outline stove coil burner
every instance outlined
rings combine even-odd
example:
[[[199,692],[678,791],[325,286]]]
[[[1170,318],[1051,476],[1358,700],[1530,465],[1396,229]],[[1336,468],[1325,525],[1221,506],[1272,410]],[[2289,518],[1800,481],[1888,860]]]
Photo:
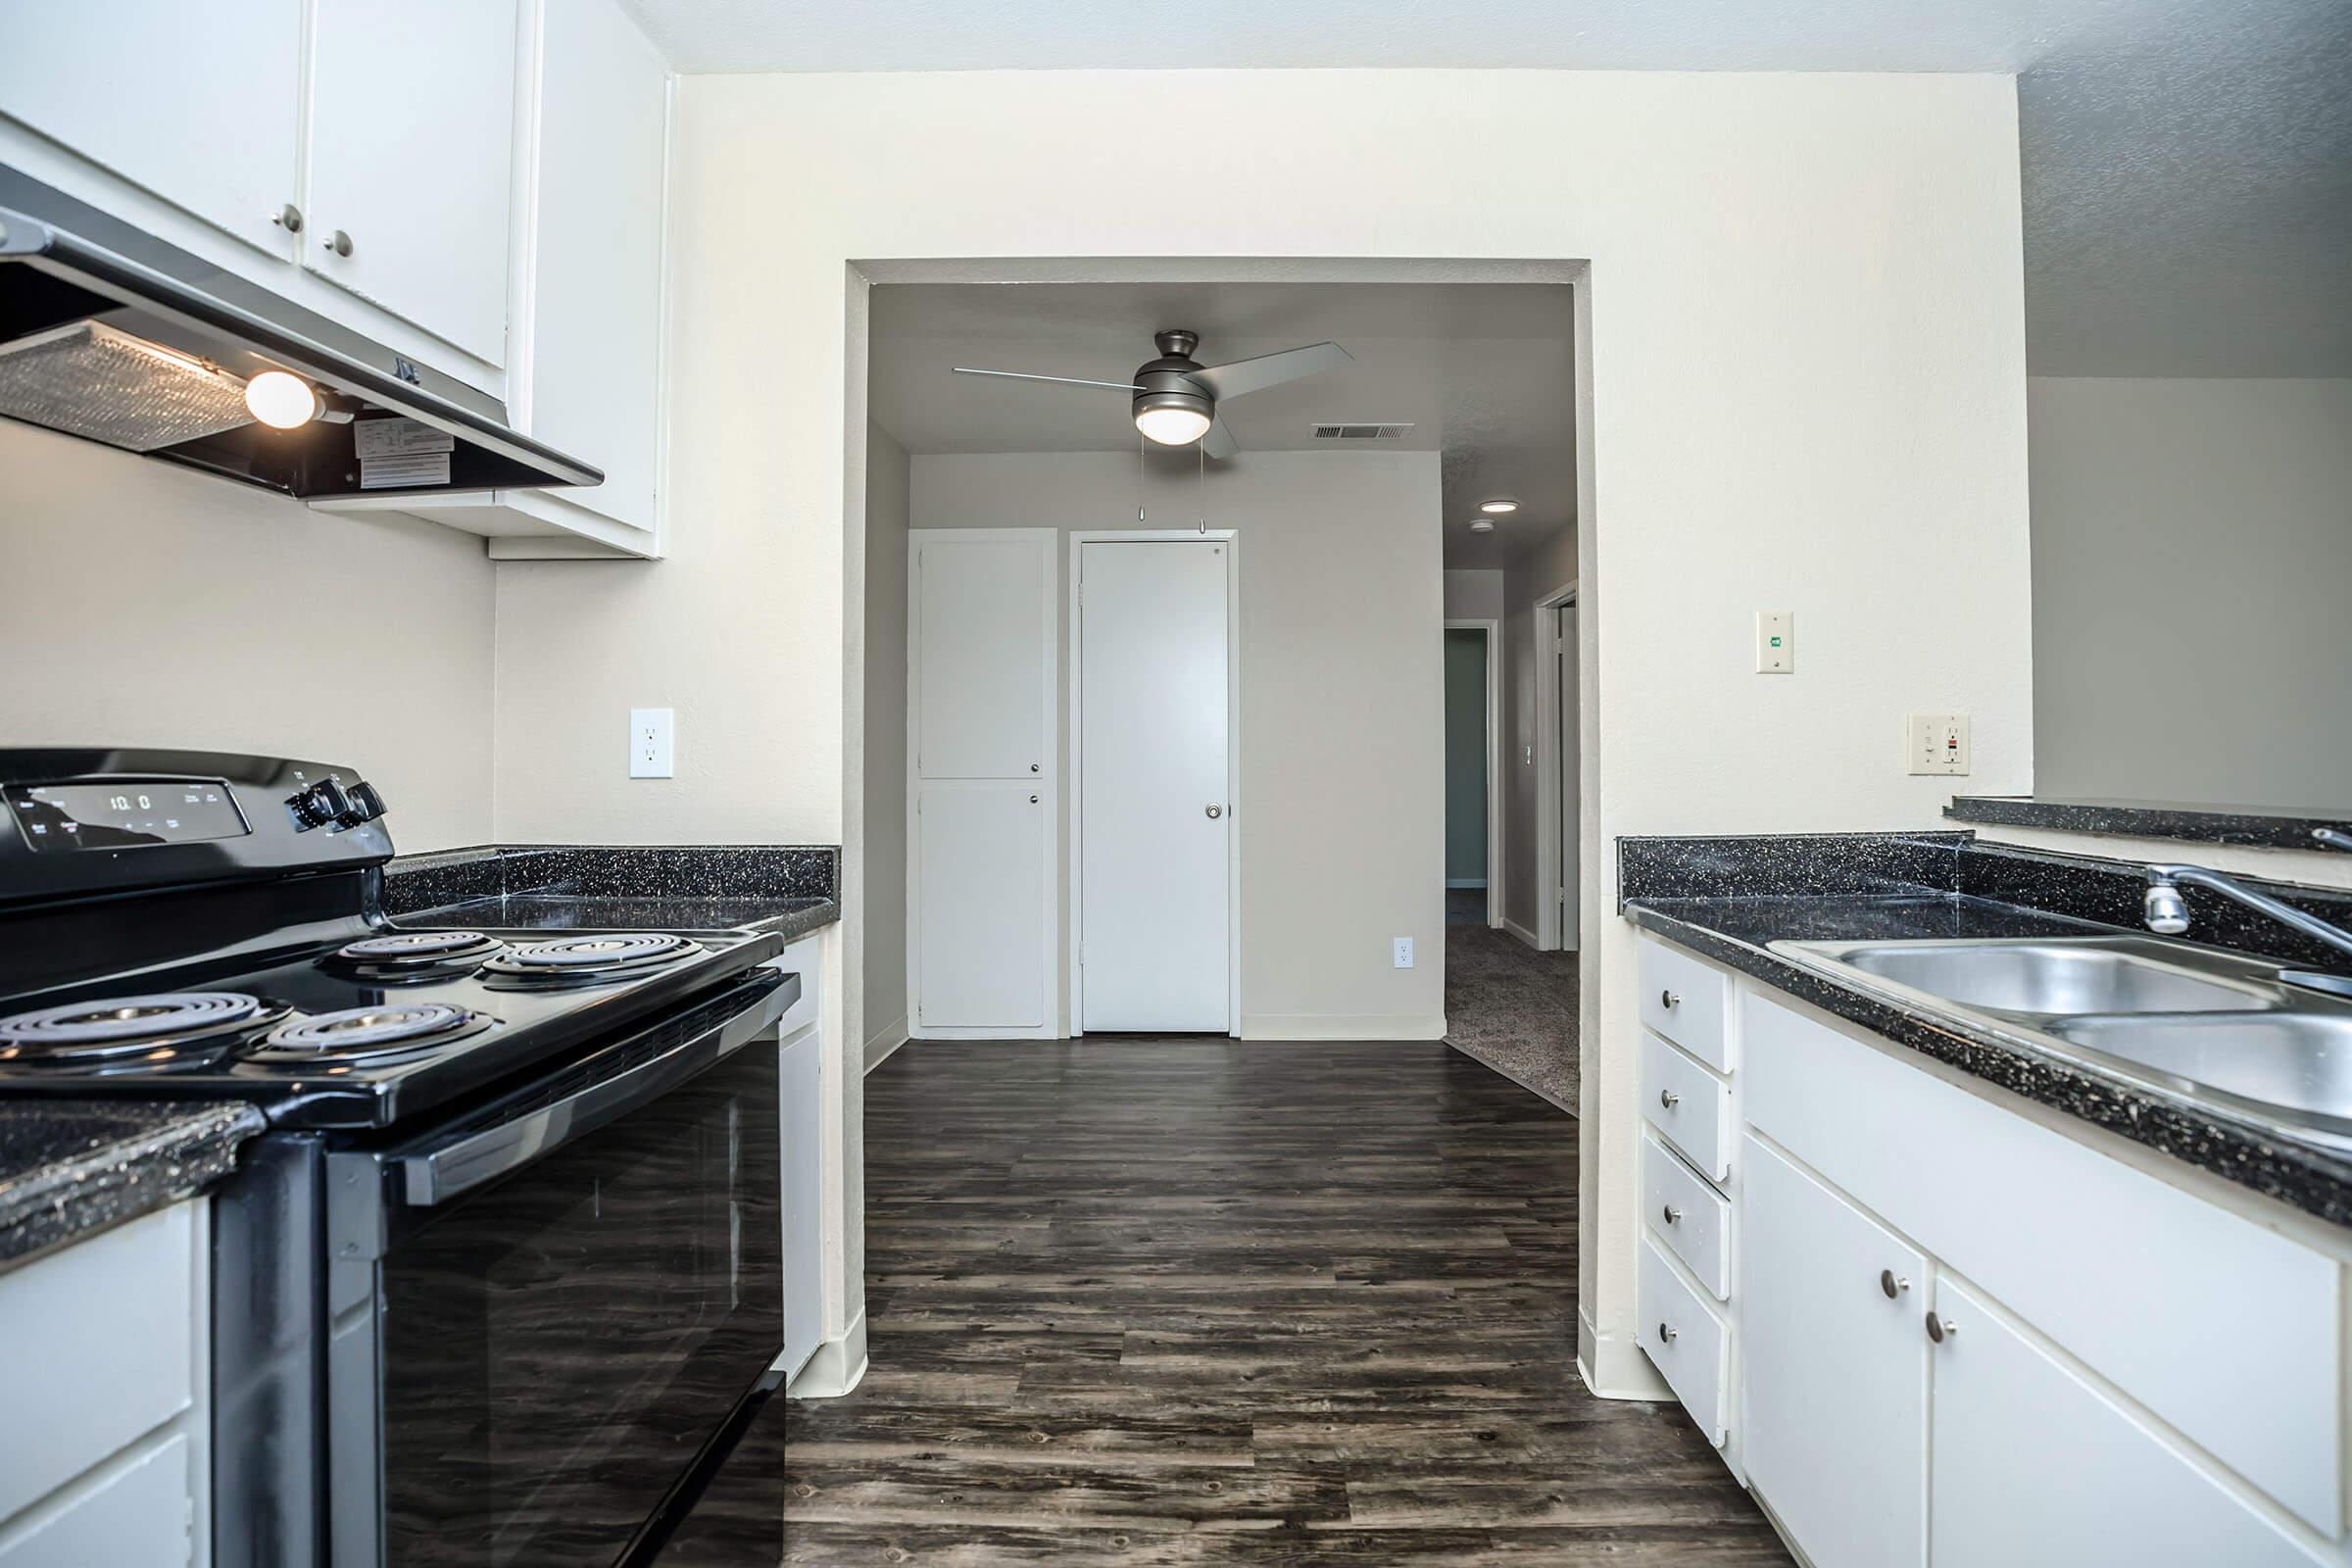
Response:
[[[40,1066],[90,1071],[147,1069],[207,1063],[232,1041],[284,1015],[287,1010],[242,993],[169,993],[117,998],[60,1005],[0,1018],[0,1067]]]
[[[516,947],[483,966],[496,975],[545,984],[595,984],[615,982],[703,953],[700,945],[686,938],[661,933],[592,933]]]
[[[390,980],[443,976],[454,970],[468,970],[506,951],[506,944],[477,931],[405,931],[350,942],[324,961],[332,966],[368,979]]]
[[[269,1064],[365,1061],[436,1050],[485,1030],[495,1021],[487,1014],[443,1003],[383,1004],[313,1015],[278,1025],[246,1056],[249,1061]]]

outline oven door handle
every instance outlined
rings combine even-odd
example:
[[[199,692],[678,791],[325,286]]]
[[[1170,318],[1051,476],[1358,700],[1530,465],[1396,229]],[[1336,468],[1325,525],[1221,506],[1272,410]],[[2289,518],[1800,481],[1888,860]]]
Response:
[[[393,1161],[409,1206],[431,1208],[546,1155],[586,1133],[647,1103],[709,1069],[777,1022],[802,995],[799,975],[788,975],[785,983],[768,992],[753,1006],[651,1060],[525,1115],[427,1151],[403,1155]]]

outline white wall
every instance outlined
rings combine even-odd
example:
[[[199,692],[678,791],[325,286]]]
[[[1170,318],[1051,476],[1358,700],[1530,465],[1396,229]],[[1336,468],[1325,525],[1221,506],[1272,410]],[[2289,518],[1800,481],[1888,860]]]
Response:
[[[1446,569],[1443,574],[1444,613],[1447,619],[1500,619],[1503,613],[1503,572],[1498,569]]]
[[[10,671],[0,714],[0,744],[182,747],[286,756],[350,765],[378,785],[391,808],[386,823],[403,853],[487,842],[493,837],[491,701],[494,575],[477,538],[405,516],[319,514],[294,500],[18,423],[0,419],[0,641]]]
[[[1439,455],[1433,453],[1249,453],[1209,477],[1205,493],[1209,525],[1240,529],[1240,830],[1243,1030],[1246,1038],[1435,1039],[1443,1032],[1444,730]],[[1118,453],[914,456],[911,513],[916,528],[1045,527],[1072,530],[1188,527],[1200,515],[1201,494],[1191,463],[1154,460],[1139,523],[1136,458]],[[1069,790],[1061,792],[1062,929],[1069,930]],[[1412,936],[1421,961],[1410,971],[1392,968],[1391,938]],[[1063,683],[1058,776],[1070,779],[1066,679]],[[1065,542],[1057,551],[1064,658],[1068,645]],[[1066,1031],[1069,976],[1065,947],[1056,1003]]]
[[[2352,665],[2352,380],[2034,379],[2031,384],[2035,788],[2041,794],[2342,808],[2352,806],[2352,735],[2345,682]]]
[[[1538,720],[1538,658],[1549,655],[1548,629],[1540,625],[1536,604],[1577,581],[1577,532],[1564,528],[1540,536],[1509,556],[1503,575],[1504,776],[1502,794],[1505,925],[1524,941],[1534,943],[1541,929],[1542,858],[1555,850],[1556,840],[1540,825],[1538,747],[1543,732]]]
[[[860,916],[849,938],[862,981],[861,1011],[857,1031],[868,1066],[906,1036],[906,854],[907,535],[911,514],[911,471],[909,454],[885,430],[871,419],[867,422],[863,776],[864,824],[858,880],[861,894]]]
[[[1972,711],[1980,790],[2030,787],[2031,685],[2019,181],[2013,82],[2000,76],[1280,71],[1146,74],[1075,72],[689,77],[680,84],[673,192],[672,559],[651,568],[558,563],[512,571],[499,599],[502,775],[523,764],[560,782],[506,808],[515,836],[595,837],[637,829],[639,803],[662,804],[681,836],[832,841],[848,821],[845,705],[861,686],[862,563],[845,552],[845,507],[863,503],[844,457],[863,445],[862,368],[846,324],[862,306],[859,259],[1056,258],[1150,258],[1200,275],[1252,257],[1294,276],[1325,276],[1353,257],[1589,261],[1579,303],[1580,448],[1593,463],[1579,502],[1591,865],[1615,834],[1935,826],[1949,782],[1901,772],[1900,714],[1923,706]],[[1604,874],[1586,889],[1582,1299],[1589,1360],[1603,1388],[1633,1387],[1635,1043],[1631,943]],[[671,791],[632,794],[613,739],[631,702],[678,705],[681,777]],[[1112,127],[1159,118],[1186,126],[1185,179],[1215,199],[1174,202]],[[1795,677],[1752,675],[1752,610],[1794,608],[1803,632]],[[829,1332],[857,1308],[862,1244],[853,1200],[828,1305]],[[851,1085],[828,1134],[835,1192],[855,1196],[858,1107]],[[1937,592],[1937,615],[1915,612],[1923,584]]]

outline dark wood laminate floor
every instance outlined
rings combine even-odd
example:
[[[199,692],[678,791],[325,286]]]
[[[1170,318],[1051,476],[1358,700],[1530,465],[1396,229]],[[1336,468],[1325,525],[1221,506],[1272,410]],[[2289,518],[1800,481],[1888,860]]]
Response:
[[[1788,1561],[1772,1532],[1679,1407],[1595,1400],[1577,1379],[1574,1357],[1576,1120],[1446,1047],[1099,1039],[1077,1044],[910,1044],[866,1079],[867,1296],[872,1368],[859,1390],[837,1401],[770,1401],[662,1560],[664,1568],[792,1564],[1745,1564]]]

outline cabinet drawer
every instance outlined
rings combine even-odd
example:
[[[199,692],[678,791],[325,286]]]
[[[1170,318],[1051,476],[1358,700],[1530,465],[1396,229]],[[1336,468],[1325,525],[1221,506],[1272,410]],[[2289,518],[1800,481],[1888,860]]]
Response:
[[[1899,1048],[1877,1048],[1750,993],[1741,999],[1746,1119],[1938,1259],[2332,1540],[2342,1532],[2342,1267],[2332,1258],[1900,1059]]]
[[[182,1202],[128,1222],[0,1276],[0,1385],[11,1412],[39,1412],[38,1419],[0,1419],[0,1520],[135,1441],[190,1404],[194,1394],[194,1203]]]
[[[1702,1173],[1718,1183],[1727,1176],[1730,1140],[1730,1103],[1728,1086],[1659,1037],[1644,1031],[1642,1043],[1641,1096],[1644,1115],[1662,1136]]]
[[[176,1434],[104,1476],[61,1507],[55,1502],[34,1511],[34,1518],[0,1530],[0,1568],[87,1568],[94,1564],[156,1565],[184,1563],[190,1560],[191,1497],[191,1445],[185,1434]]]
[[[1726,1023],[1729,990],[1727,974],[1690,956],[1647,937],[1639,945],[1640,1013],[1642,1022],[1722,1072],[1732,1068]]]
[[[1932,1560],[1938,1564],[2109,1563],[2282,1568],[2311,1561],[2287,1536],[2034,1340],[2018,1331],[1957,1282],[1939,1277],[1936,1287],[1936,1311],[1957,1330],[1934,1349]]]
[[[1680,1277],[1653,1237],[1644,1234],[1638,1277],[1641,1345],[1702,1432],[1719,1447],[1726,1439],[1725,1396],[1729,1343],[1729,1328]]]
[[[1729,1297],[1729,1200],[1690,1169],[1653,1135],[1645,1134],[1642,1141],[1643,1211],[1654,1231],[1719,1300]]]

